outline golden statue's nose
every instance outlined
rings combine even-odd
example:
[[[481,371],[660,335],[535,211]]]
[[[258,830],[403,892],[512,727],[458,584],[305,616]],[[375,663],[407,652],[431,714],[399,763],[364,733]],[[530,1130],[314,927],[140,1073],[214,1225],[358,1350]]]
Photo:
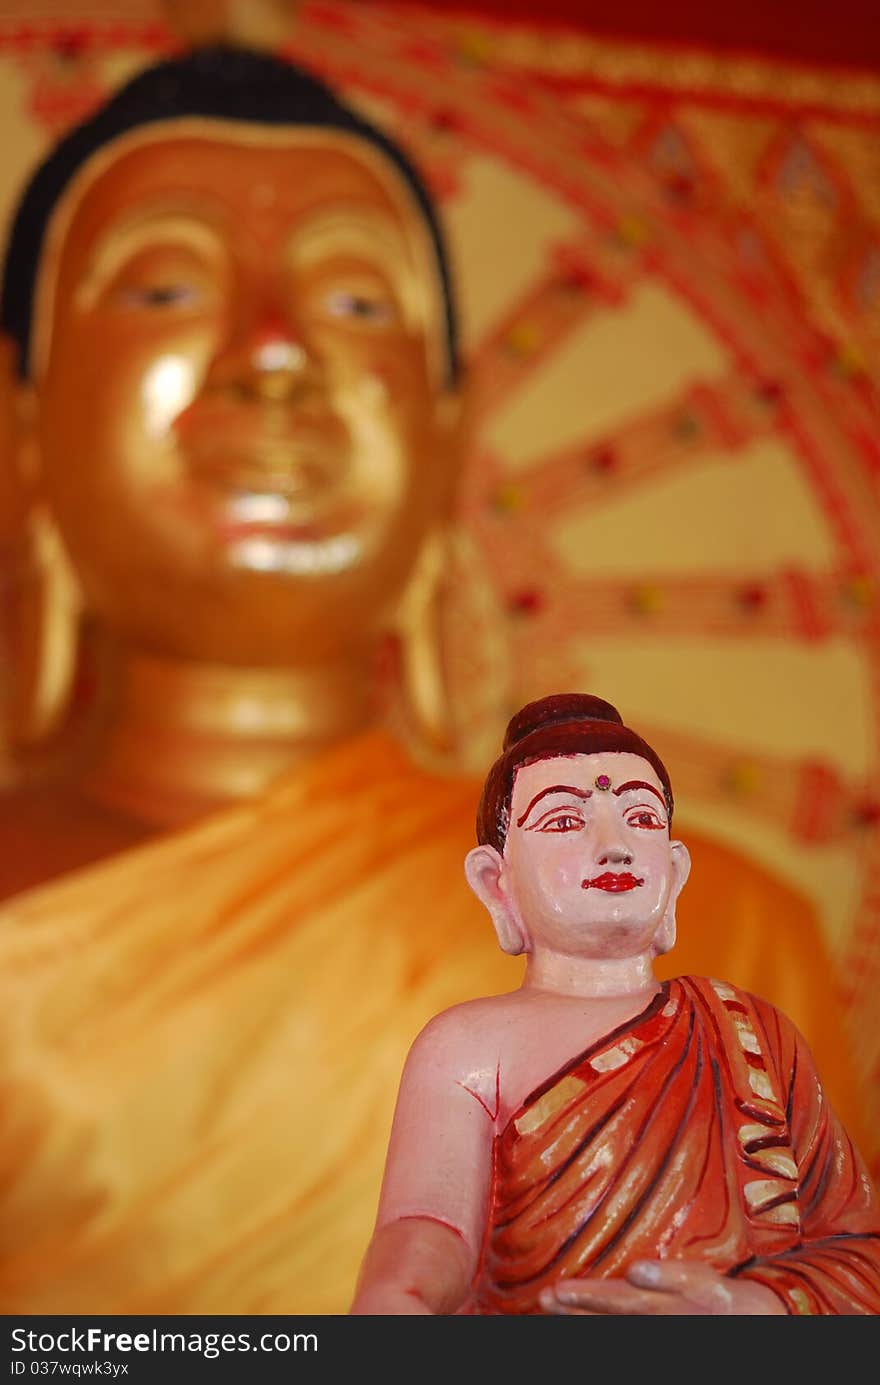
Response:
[[[310,361],[304,346],[299,342],[286,337],[264,339],[253,347],[250,358],[250,380],[255,393],[268,400],[281,401],[289,398],[303,385],[310,373]]]

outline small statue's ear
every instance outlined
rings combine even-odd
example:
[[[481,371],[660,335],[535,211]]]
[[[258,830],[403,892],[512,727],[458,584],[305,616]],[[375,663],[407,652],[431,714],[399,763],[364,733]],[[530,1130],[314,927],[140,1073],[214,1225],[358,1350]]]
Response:
[[[671,896],[674,904],[688,879],[691,868],[691,859],[688,849],[681,840],[671,840],[670,845],[673,873],[673,881]]]
[[[472,849],[465,860],[465,875],[472,889],[491,916],[499,944],[503,951],[511,955],[518,955],[527,950],[527,936],[514,901],[504,887],[504,860],[500,853],[489,844]]]
[[[687,847],[680,841],[674,840],[670,843],[672,870],[673,876],[669,896],[663,918],[655,934],[653,944],[654,955],[661,955],[671,951],[675,944],[677,928],[676,921],[676,907],[677,899],[690,873],[691,860]]]

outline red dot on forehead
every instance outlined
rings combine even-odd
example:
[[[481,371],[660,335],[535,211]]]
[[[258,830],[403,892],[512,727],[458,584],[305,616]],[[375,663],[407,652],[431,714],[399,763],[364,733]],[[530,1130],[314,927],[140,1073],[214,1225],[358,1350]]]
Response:
[[[609,790],[611,786],[611,778],[606,774],[601,774],[596,777],[595,784],[596,788],[603,790]]]

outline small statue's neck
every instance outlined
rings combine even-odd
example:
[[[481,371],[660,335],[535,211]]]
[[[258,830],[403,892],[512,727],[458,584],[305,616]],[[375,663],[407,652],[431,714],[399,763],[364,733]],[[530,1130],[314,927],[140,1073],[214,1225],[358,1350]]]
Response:
[[[150,825],[172,827],[195,819],[217,806],[256,795],[281,774],[324,747],[367,728],[376,718],[371,653],[359,649],[345,662],[310,667],[261,669],[199,663],[114,648],[107,658],[102,715],[81,787],[88,798]]]
[[[654,972],[654,958],[651,952],[624,958],[601,958],[564,956],[560,954],[541,951],[529,955],[522,984],[523,988],[588,999],[594,999],[641,995],[659,990],[660,984]]]

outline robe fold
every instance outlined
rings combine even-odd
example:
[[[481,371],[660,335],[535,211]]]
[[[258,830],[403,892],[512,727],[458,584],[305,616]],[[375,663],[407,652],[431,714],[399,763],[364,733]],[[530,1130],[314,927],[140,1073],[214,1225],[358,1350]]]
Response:
[[[321,755],[261,799],[23,897],[4,911],[0,939],[0,1309],[5,1313],[345,1313],[352,1299],[357,1268],[370,1238],[399,1078],[410,1042],[433,1014],[484,989],[491,993],[517,987],[523,964],[501,954],[484,912],[465,884],[462,861],[472,842],[476,785],[419,771],[385,736],[375,734]]]
[[[620,1276],[637,1258],[697,1258],[723,1272],[755,1279],[778,1292],[790,1314],[875,1314],[880,1312],[880,1209],[863,1164],[822,1093],[809,1050],[793,1025],[772,1006],[725,983],[684,976],[667,984],[643,1014],[580,1054],[528,1097],[495,1141],[492,1203],[471,1312],[486,1314],[538,1314],[540,1290],[561,1278]]]

